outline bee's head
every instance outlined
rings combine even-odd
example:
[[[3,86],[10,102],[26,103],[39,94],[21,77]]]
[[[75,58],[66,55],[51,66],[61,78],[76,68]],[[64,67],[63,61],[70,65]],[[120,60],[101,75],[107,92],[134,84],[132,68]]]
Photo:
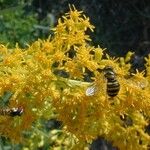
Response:
[[[105,66],[103,70],[105,73],[108,72],[114,72],[113,69],[113,67],[111,66]]]
[[[103,70],[104,74],[104,76],[107,78],[111,78],[109,79],[114,78],[115,74],[112,66],[105,66]]]

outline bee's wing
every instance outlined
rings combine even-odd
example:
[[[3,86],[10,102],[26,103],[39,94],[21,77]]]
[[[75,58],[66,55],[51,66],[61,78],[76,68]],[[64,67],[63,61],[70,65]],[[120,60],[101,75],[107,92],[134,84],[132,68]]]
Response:
[[[85,93],[87,97],[88,96],[93,96],[95,94],[96,90],[96,86],[91,86],[87,88]]]

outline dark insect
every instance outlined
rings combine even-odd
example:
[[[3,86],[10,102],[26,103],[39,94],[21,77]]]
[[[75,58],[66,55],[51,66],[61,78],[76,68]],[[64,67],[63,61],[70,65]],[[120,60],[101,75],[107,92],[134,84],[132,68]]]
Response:
[[[105,77],[107,81],[106,86],[106,91],[108,95],[108,96],[113,97],[117,96],[117,93],[118,95],[120,89],[120,85],[117,79],[116,80],[116,75],[111,66],[107,66],[102,70],[104,74],[104,78]],[[98,88],[96,85],[95,85],[88,87],[86,90],[86,96],[92,96],[97,92],[98,92],[99,89]]]
[[[23,108],[1,108],[0,111],[0,115],[5,116],[9,116],[13,117],[17,116],[21,116],[23,112]]]
[[[106,88],[108,96],[113,97],[117,96],[118,93],[120,89],[120,85],[117,79],[116,80],[116,76],[115,72],[114,72],[112,67],[110,66],[106,66],[103,71],[104,71],[104,75],[107,80],[107,90]]]
[[[123,122],[123,127],[127,128],[128,127],[133,125],[133,121],[131,117],[129,115],[125,114],[121,114],[120,117],[120,118]]]

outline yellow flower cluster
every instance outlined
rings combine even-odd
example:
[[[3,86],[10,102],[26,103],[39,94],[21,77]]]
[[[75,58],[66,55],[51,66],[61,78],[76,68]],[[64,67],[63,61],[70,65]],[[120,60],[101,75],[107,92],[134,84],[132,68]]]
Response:
[[[150,57],[146,58],[146,69],[147,74],[139,72],[131,75],[129,71],[131,66],[129,62],[133,53],[128,52],[125,58],[111,58],[107,53],[104,57],[103,54],[104,49],[89,45],[90,37],[85,33],[89,30],[93,31],[94,27],[90,23],[88,18],[82,13],[78,11],[74,8],[70,8],[70,12],[58,20],[58,24],[54,30],[54,36],[50,37],[46,40],[39,40],[35,42],[26,49],[22,49],[17,46],[11,50],[0,44],[0,96],[3,96],[4,92],[8,91],[14,93],[9,101],[9,107],[23,107],[24,111],[23,115],[19,117],[0,116],[0,133],[14,140],[19,141],[21,138],[22,131],[29,129],[35,121],[41,117],[47,118],[52,116],[54,112],[58,114],[58,119],[61,120],[66,127],[66,130],[77,137],[82,145],[86,142],[90,142],[99,136],[101,136],[110,141],[121,150],[132,150],[147,149],[150,144],[150,136],[146,131],[149,122],[150,108]],[[117,80],[120,84],[120,90],[117,96],[111,98],[106,91],[107,85],[103,70],[104,66],[112,66],[116,74]],[[86,90],[91,86],[95,87],[95,91],[93,95],[86,95]],[[92,82],[87,82],[86,77],[90,77],[89,81],[94,81]]]

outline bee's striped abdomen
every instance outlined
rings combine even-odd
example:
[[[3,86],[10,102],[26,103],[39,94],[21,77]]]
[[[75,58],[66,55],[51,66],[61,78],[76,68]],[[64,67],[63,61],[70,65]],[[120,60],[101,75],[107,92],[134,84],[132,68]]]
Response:
[[[116,79],[112,80],[107,79],[107,92],[108,96],[113,97],[117,95],[120,89],[120,85],[118,81]]]
[[[120,85],[117,79],[116,80],[116,76],[115,72],[114,72],[112,67],[110,66],[106,66],[104,69],[104,75],[107,80],[107,92],[108,96],[113,97],[117,96],[118,93],[120,89]]]

